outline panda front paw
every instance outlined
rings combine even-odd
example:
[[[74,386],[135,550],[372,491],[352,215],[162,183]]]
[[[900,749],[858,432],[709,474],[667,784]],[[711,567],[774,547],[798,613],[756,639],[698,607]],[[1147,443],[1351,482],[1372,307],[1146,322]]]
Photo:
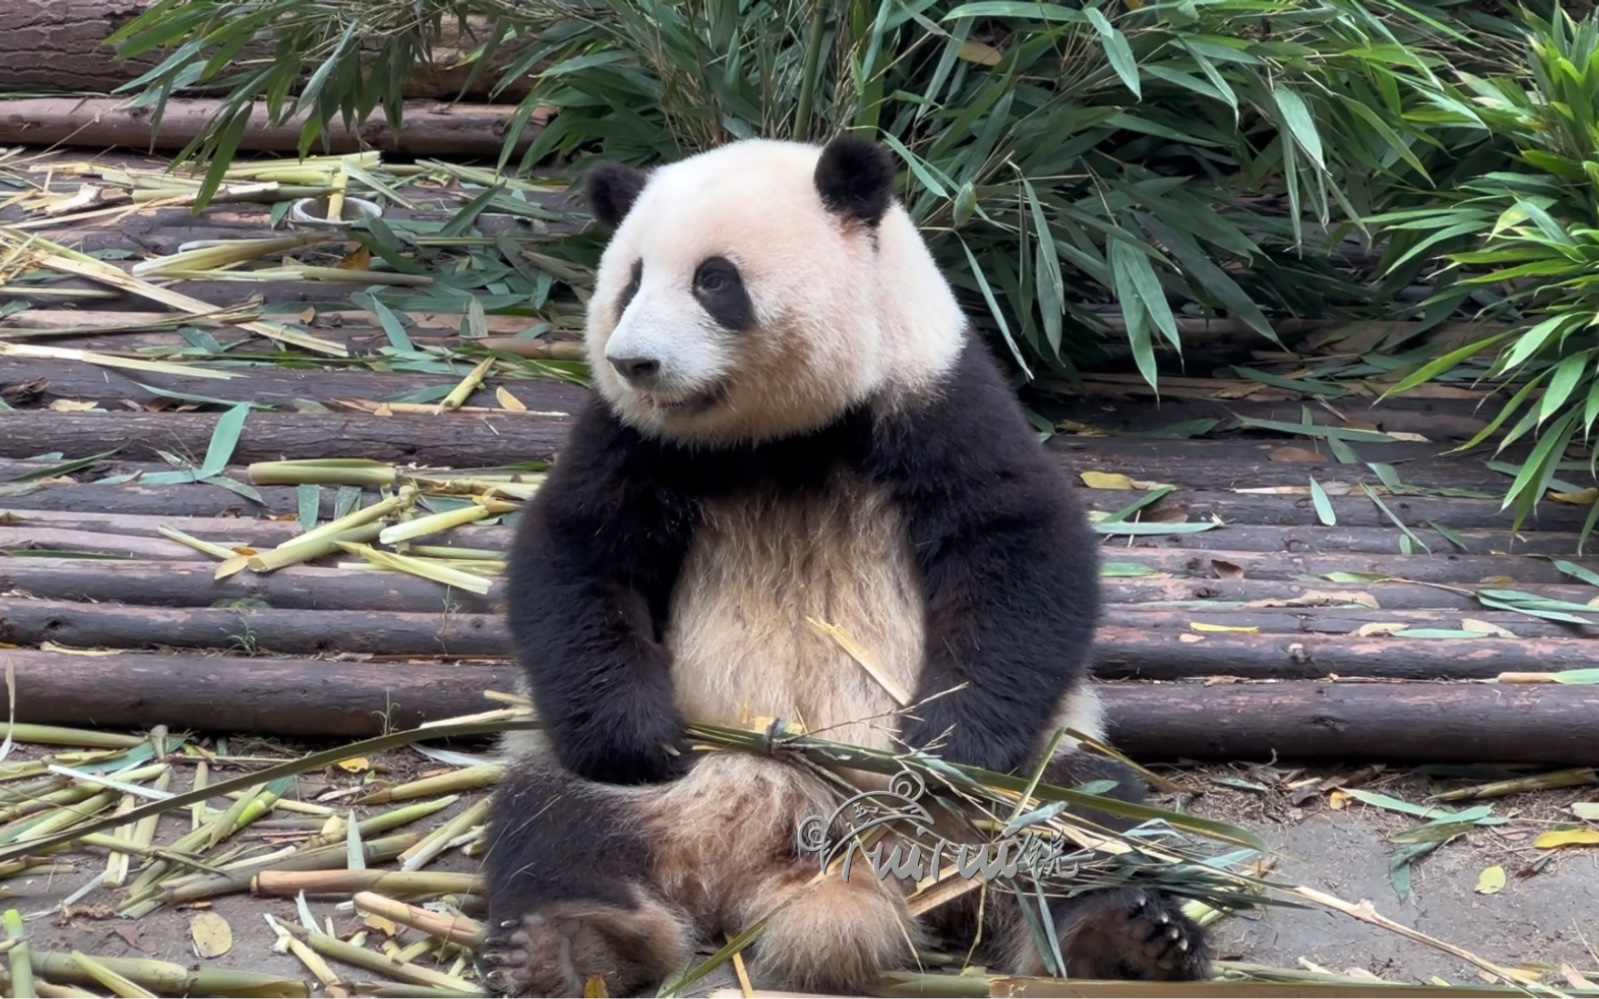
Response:
[[[639,785],[665,783],[683,776],[690,766],[689,746],[684,723],[674,712],[663,711],[646,718],[635,718],[609,725],[595,724],[556,740],[558,754],[564,766],[579,777],[593,782],[620,785]]]
[[[1055,927],[1061,932],[1063,956],[1073,977],[1154,981],[1189,981],[1209,978],[1212,950],[1205,931],[1181,911],[1180,903],[1174,897],[1140,889],[1088,893],[1079,897]]]

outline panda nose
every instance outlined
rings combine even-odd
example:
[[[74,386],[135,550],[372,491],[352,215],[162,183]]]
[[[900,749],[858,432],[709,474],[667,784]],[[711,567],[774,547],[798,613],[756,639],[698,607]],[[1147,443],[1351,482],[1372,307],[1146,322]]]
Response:
[[[610,362],[620,375],[630,382],[637,383],[644,383],[652,380],[658,375],[660,368],[660,362],[652,358],[630,358],[611,358]]]

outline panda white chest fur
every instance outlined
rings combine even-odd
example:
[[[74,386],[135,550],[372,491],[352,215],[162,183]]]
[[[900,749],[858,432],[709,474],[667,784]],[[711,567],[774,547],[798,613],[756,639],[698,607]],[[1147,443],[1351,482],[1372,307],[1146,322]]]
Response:
[[[765,494],[710,501],[702,505],[702,517],[673,595],[667,642],[673,656],[678,706],[686,717],[741,728],[762,717],[797,722],[819,737],[885,750],[893,749],[894,713],[907,705],[924,657],[924,602],[900,512],[886,493],[858,475],[840,474],[820,494],[796,497]]]

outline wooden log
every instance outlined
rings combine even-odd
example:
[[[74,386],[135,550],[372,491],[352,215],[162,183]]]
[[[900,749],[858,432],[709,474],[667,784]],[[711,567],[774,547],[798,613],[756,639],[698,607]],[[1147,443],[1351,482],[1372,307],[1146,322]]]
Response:
[[[511,646],[504,620],[498,613],[474,614],[445,609],[450,597],[440,586],[434,607],[428,612],[230,607],[157,607],[14,599],[0,613],[0,641],[18,645],[52,643],[75,648],[145,649],[178,648],[305,656],[339,653],[405,657],[508,657]],[[1214,675],[1252,679],[1312,679],[1330,676],[1423,680],[1492,678],[1502,672],[1542,672],[1586,666],[1592,649],[1581,639],[1530,636],[1535,629],[1522,626],[1521,638],[1439,639],[1310,634],[1281,630],[1257,634],[1205,633],[1190,630],[1190,619],[1176,614],[1124,613],[1113,607],[1099,631],[1093,654],[1094,674],[1105,679],[1175,680]],[[1417,627],[1458,627],[1459,622],[1414,613],[1407,621]],[[1222,614],[1206,623],[1223,623],[1233,615]],[[1497,616],[1495,623],[1516,623],[1506,616]]]
[[[1523,763],[1565,767],[1599,765],[1599,688],[1547,685],[1291,682],[1250,684],[1105,684],[1101,688],[1115,745],[1135,759],[1387,761],[1393,763]],[[159,724],[196,730],[298,737],[357,738],[494,707],[482,693],[514,690],[514,667],[383,663],[338,663],[285,659],[130,654],[88,657],[21,650],[7,653],[17,679],[16,722],[142,729]]]
[[[443,468],[481,468],[550,460],[565,442],[569,421],[509,412],[505,416],[469,414],[391,416],[255,413],[247,419],[232,459],[235,463],[275,460],[358,457]],[[23,458],[56,451],[72,456],[88,456],[126,445],[120,453],[126,459],[158,460],[158,450],[201,456],[205,454],[219,414],[74,413],[35,412],[0,412],[0,458]],[[217,383],[207,381],[206,391],[216,390]]]
[[[197,137],[223,108],[221,100],[176,98],[169,99],[158,129],[152,127],[153,109],[131,107],[129,100],[117,98],[40,97],[0,100],[0,143],[46,146],[180,150]],[[338,117],[328,123],[313,152],[324,154],[340,154],[371,149],[413,156],[498,157],[517,111],[516,105],[474,105],[411,101],[404,106],[401,131],[397,134],[381,116],[349,129]],[[296,155],[304,116],[277,127],[270,125],[267,108],[257,104],[240,144],[240,150]],[[538,136],[551,116],[549,109],[536,110],[516,142],[517,151],[525,150]]]
[[[0,558],[0,594],[24,595],[43,600],[183,608],[211,607],[244,600],[284,610],[438,613],[450,608],[464,614],[499,613],[498,585],[486,595],[453,589],[405,573],[351,571],[293,565],[270,573],[241,572],[217,581],[209,563],[142,560],[100,562],[89,568],[77,559],[27,558]]]
[[[1105,605],[1101,621],[1104,627],[1137,632],[1202,634],[1208,626],[1240,629],[1239,634],[1248,637],[1241,629],[1255,629],[1259,636],[1354,636],[1364,627],[1402,626],[1409,630],[1470,630],[1462,622],[1468,620],[1501,628],[1519,638],[1578,639],[1592,635],[1599,626],[1599,608],[1594,609],[1594,629],[1546,620],[1512,611],[1497,611],[1484,608],[1462,611],[1432,608],[1422,609],[1371,609],[1364,607],[1272,608],[1155,608],[1117,604]],[[1440,644],[1462,639],[1436,639]]]
[[[355,572],[323,567],[293,566],[265,574],[243,572],[216,581],[213,564],[203,561],[130,560],[98,562],[87,568],[82,560],[32,557],[0,559],[0,595],[12,591],[44,599],[174,607],[205,607],[245,599],[282,609],[435,612],[441,609],[445,589],[434,582],[399,573]],[[1376,600],[1382,609],[1370,613],[1382,617],[1389,611],[1421,611],[1487,620],[1485,608],[1472,596],[1430,586],[1387,583],[1366,585],[1257,580],[1229,581],[1169,579],[1151,580],[1105,579],[1101,583],[1108,615],[1114,608],[1125,614],[1149,610],[1191,615],[1231,612],[1214,604],[1230,602],[1299,600],[1306,606],[1282,608],[1289,614],[1321,614],[1329,601]],[[485,596],[454,590],[448,596],[463,612],[482,613],[498,609],[499,579]],[[1533,584],[1518,588],[1557,600],[1583,604],[1594,596],[1592,587]],[[1162,601],[1193,601],[1193,605],[1180,608],[1149,606]]]
[[[400,416],[378,419],[356,416],[309,414],[257,414],[247,420],[235,461],[330,457],[330,442],[339,442],[338,456],[413,461],[441,467],[483,467],[549,459],[565,440],[568,423],[515,414],[499,417],[464,416],[442,419],[429,416]],[[155,448],[143,441],[160,438],[162,449],[204,454],[218,413],[156,415],[37,412],[0,414],[0,458],[26,458],[42,452],[60,451],[69,454],[96,454],[131,440],[124,459],[153,459]],[[1167,449],[1134,448],[1145,457],[1127,458],[1122,440],[1106,439],[1090,452],[1080,447],[1046,446],[1046,451],[1074,475],[1082,471],[1123,471],[1140,481],[1151,480],[1195,488],[1229,488],[1262,484],[1256,477],[1275,477],[1279,484],[1305,485],[1304,468],[1291,469],[1291,475],[1251,461],[1251,449],[1224,442],[1215,448],[1204,442],[1182,442],[1184,458]],[[1421,485],[1454,485],[1464,479],[1495,488],[1499,496],[1509,481],[1468,461],[1436,459],[1404,467],[1401,474]],[[1376,481],[1366,468],[1350,468],[1348,478]],[[215,391],[221,384],[207,380],[204,391]]]
[[[156,68],[169,53],[161,50],[131,59],[119,59],[106,39],[150,6],[155,0],[20,0],[0,7],[0,37],[7,38],[7,57],[0,65],[0,92],[109,93]],[[410,99],[453,99],[463,95],[472,67],[455,65],[482,41],[483,19],[469,19],[471,33],[463,34],[454,20],[444,17],[437,41],[431,47],[431,61],[417,65],[405,79],[401,95]],[[524,44],[513,40],[506,42],[464,96],[484,97],[519,55]],[[246,46],[235,60],[272,60],[275,49],[264,39]],[[499,99],[517,101],[530,90],[531,74],[526,82],[513,82]]]
[[[1278,579],[1247,579],[1237,580],[1160,577],[1152,578],[1105,578],[1100,585],[1105,600],[1112,604],[1143,607],[1179,602],[1191,610],[1201,610],[1208,606],[1256,602],[1262,607],[1283,606],[1318,607],[1341,603],[1373,602],[1384,610],[1424,610],[1473,612],[1485,609],[1471,592],[1460,592],[1438,586],[1389,582],[1340,584],[1323,581],[1308,582]],[[1585,586],[1517,582],[1516,589],[1567,602],[1583,604],[1597,596],[1594,588]]]
[[[1083,472],[1118,473],[1135,480],[1174,484],[1194,489],[1231,490],[1286,486],[1305,487],[1313,475],[1332,496],[1349,495],[1365,497],[1357,483],[1365,482],[1375,488],[1382,483],[1364,462],[1381,462],[1393,465],[1403,485],[1423,488],[1484,491],[1490,498],[1502,496],[1512,480],[1488,469],[1485,462],[1494,458],[1485,451],[1476,456],[1444,456],[1447,444],[1405,442],[1381,443],[1355,442],[1350,445],[1363,463],[1316,465],[1270,459],[1270,454],[1289,447],[1328,453],[1325,443],[1284,436],[1271,439],[1183,440],[1152,440],[1133,438],[1051,438],[1045,448],[1062,455],[1062,464],[1076,476]],[[1499,455],[1498,460],[1513,464],[1527,455],[1529,446],[1519,440]],[[1581,473],[1563,473],[1562,477],[1576,484],[1585,480]]]
[[[81,534],[105,534],[120,538],[160,537],[160,527],[166,526],[200,539],[229,547],[246,546],[259,548],[279,545],[301,534],[299,522],[247,517],[191,517],[92,512],[88,513],[48,511],[9,511],[0,506],[0,523],[17,530],[22,537],[31,536],[46,544],[56,532],[70,532],[74,538]],[[421,543],[441,546],[504,550],[510,539],[509,529],[502,527],[483,527],[467,525],[416,539]]]
[[[1376,556],[1403,555],[1404,532],[1393,526],[1354,527],[1310,525],[1288,526],[1233,523],[1196,533],[1134,536],[1134,543],[1143,548],[1179,548],[1200,551],[1223,549],[1262,552],[1363,554]],[[1539,531],[1513,535],[1506,529],[1471,529],[1452,531],[1454,537],[1465,544],[1465,553],[1446,536],[1433,528],[1417,527],[1408,529],[1425,548],[1417,548],[1414,554],[1451,555],[1551,555],[1559,557],[1576,554],[1583,541],[1580,532]],[[1113,544],[1126,542],[1127,536],[1108,535]]]
[[[508,655],[508,634],[497,616],[444,612],[453,592],[437,585],[434,613],[278,609],[238,608],[170,608],[39,600],[8,600],[0,613],[0,641],[27,646],[50,642],[67,647],[130,650],[177,648],[305,656],[365,654],[392,656],[498,658]]]
[[[1228,425],[1240,417],[1294,424],[1301,424],[1309,396],[1262,402],[1249,399],[1164,399],[1157,405],[1140,405],[1133,401],[1140,392],[1128,392],[1118,405],[1107,406],[1104,394],[1115,389],[1099,382],[1099,392],[1042,407],[1042,412],[1057,424],[1068,421],[1115,434],[1144,433],[1198,420],[1216,420]],[[1455,443],[1472,438],[1490,422],[1493,413],[1483,416],[1479,399],[1439,399],[1403,396],[1383,401],[1354,397],[1333,402],[1341,414],[1387,433],[1418,434],[1432,441]],[[1314,425],[1342,427],[1346,422],[1333,412],[1312,404],[1307,410]],[[1330,465],[1337,461],[1330,453],[1325,460]],[[1095,382],[1095,375],[1087,375],[1088,382]],[[1192,359],[1187,359],[1190,370],[1195,367]]]
[[[1220,518],[1224,523],[1281,526],[1312,526],[1320,523],[1310,494],[1254,494],[1183,488],[1166,495],[1144,509],[1143,516],[1158,519],[1159,514],[1182,511],[1191,522]],[[1409,527],[1423,527],[1430,521],[1456,531],[1510,526],[1514,519],[1514,510],[1503,508],[1501,501],[1412,495],[1378,495],[1389,512]],[[1394,521],[1362,492],[1357,495],[1328,497],[1337,527],[1392,527]],[[1582,531],[1589,508],[1556,502],[1540,503],[1523,530]],[[1120,490],[1086,489],[1082,494],[1094,509],[1115,513],[1145,494]]]
[[[1110,722],[1109,737],[1121,751],[1140,760],[1267,761],[1336,761],[1341,762],[1534,764],[1558,768],[1599,765],[1599,687],[1552,685],[1318,682],[1211,684],[1192,682],[1171,685],[1107,684],[1101,689]]]
[[[298,491],[292,487],[252,486],[264,502],[264,506],[227,488],[206,483],[193,483],[175,486],[146,486],[135,483],[105,485],[93,483],[55,484],[50,483],[6,484],[0,471],[0,510],[31,511],[91,512],[112,509],[131,515],[223,518],[262,515],[296,515],[298,511]],[[318,518],[330,520],[337,506],[337,489],[329,488],[319,492]],[[227,476],[243,482],[244,475]],[[368,503],[374,493],[366,493]]]
[[[1097,633],[1093,656],[1095,675],[1104,679],[1177,680],[1199,677],[1234,677],[1251,680],[1320,678],[1329,676],[1412,680],[1489,679],[1503,672],[1549,672],[1592,665],[1592,647],[1585,639],[1419,639],[1309,635],[1205,633],[1146,630],[1126,627],[1102,627]]]
[[[44,406],[56,400],[95,401],[108,408],[113,402],[128,401],[145,407],[169,399],[152,390],[181,393],[202,393],[213,398],[285,407],[305,399],[322,403],[337,401],[381,402],[430,389],[441,399],[472,371],[473,363],[458,362],[456,375],[395,374],[356,370],[298,370],[275,368],[241,369],[240,377],[200,388],[193,377],[149,371],[130,373],[99,365],[31,358],[0,357],[0,397],[14,407]],[[464,402],[467,406],[500,409],[494,390],[502,386],[527,408],[548,415],[573,416],[588,400],[591,394],[580,386],[544,378],[511,378],[492,376]]]
[[[1480,584],[1515,589],[1526,583],[1565,584],[1570,579],[1547,560],[1520,556],[1431,555],[1311,554],[1307,553],[1107,547],[1103,553],[1108,560],[1140,564],[1153,571],[1207,579],[1221,579],[1223,571],[1241,571],[1244,577],[1262,580],[1289,580],[1338,573],[1376,574],[1397,580],[1474,587]],[[1591,570],[1599,569],[1599,556],[1569,557],[1563,560]]]
[[[507,664],[479,665],[426,663],[328,662],[317,660],[139,654],[84,656],[28,650],[7,651],[4,658],[16,674],[16,722],[137,730],[160,724],[201,731],[264,734],[282,737],[364,738],[441,719],[491,710],[500,705],[485,698],[484,691],[514,692],[514,668]]]

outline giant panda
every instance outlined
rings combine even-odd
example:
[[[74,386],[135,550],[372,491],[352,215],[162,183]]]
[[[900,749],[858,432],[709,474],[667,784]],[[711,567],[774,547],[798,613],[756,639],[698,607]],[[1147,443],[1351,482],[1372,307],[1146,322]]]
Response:
[[[596,394],[516,529],[505,588],[509,631],[541,731],[517,748],[491,807],[485,860],[491,922],[484,977],[500,995],[579,995],[595,975],[613,996],[638,992],[684,971],[699,944],[719,944],[765,915],[768,923],[744,956],[756,987],[858,995],[880,971],[915,966],[917,948],[950,925],[986,942],[989,967],[1036,976],[1047,965],[1011,894],[988,895],[979,926],[971,892],[938,923],[909,918],[901,879],[823,877],[797,844],[796,826],[837,806],[827,781],[789,761],[743,752],[688,754],[685,721],[744,727],[761,718],[799,722],[814,735],[884,750],[927,749],[955,763],[1030,774],[1062,725],[1102,740],[1103,724],[1086,665],[1098,614],[1097,544],[1067,477],[1046,457],[994,358],[978,338],[895,192],[896,164],[879,144],[846,135],[827,144],[742,140],[648,171],[606,162],[587,174],[587,205],[609,234],[586,310],[586,345]],[[1207,975],[1211,948],[1171,897],[1139,888],[1096,889],[1050,903],[1068,976],[1182,981]],[[1064,739],[1043,772],[1048,782],[1069,787],[1111,778],[1118,798],[1144,800],[1136,772]],[[846,633],[892,682],[877,679],[817,622]]]

